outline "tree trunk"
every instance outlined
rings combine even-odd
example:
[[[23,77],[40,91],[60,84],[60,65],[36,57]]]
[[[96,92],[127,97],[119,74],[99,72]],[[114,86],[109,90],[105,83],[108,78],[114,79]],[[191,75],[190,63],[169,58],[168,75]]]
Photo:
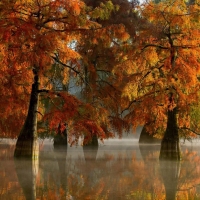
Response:
[[[84,156],[86,161],[93,160],[95,161],[96,160],[96,156],[98,151],[98,139],[96,135],[95,135],[93,136],[92,137],[90,141],[88,141],[84,136],[83,148]]]
[[[168,109],[168,116],[167,127],[163,138],[161,143],[160,156],[161,161],[162,159],[166,159],[173,160],[180,160],[181,158],[180,147],[178,129],[177,123],[177,119],[176,115],[177,113],[177,108],[171,109],[173,110]]]
[[[67,137],[67,122],[64,123],[65,129],[63,130],[61,130],[61,122],[58,127],[58,131],[57,134],[54,135],[54,148],[58,147],[59,149],[59,146],[66,146],[66,148],[68,144]],[[59,83],[62,84],[62,90],[65,91],[69,92],[69,84],[67,84]]]
[[[89,140],[87,136],[84,136],[83,146],[89,146],[93,147],[94,146],[98,146],[98,139],[96,135],[92,135],[90,139]]]
[[[33,157],[37,156],[38,151],[35,151],[38,145],[37,144],[37,119],[38,99],[38,86],[39,88],[38,73],[36,69],[34,71],[33,69],[34,77],[34,82],[32,85],[32,87],[30,101],[29,105],[28,114],[23,127],[17,140],[17,141],[14,154],[15,157],[20,157],[35,158]],[[34,152],[36,152],[36,156],[35,153]]]
[[[59,146],[63,146],[63,145],[67,146],[68,142],[67,141],[67,131],[66,127],[64,131],[62,131],[60,130],[60,126],[61,126],[59,123],[58,132],[54,137],[54,147]]]

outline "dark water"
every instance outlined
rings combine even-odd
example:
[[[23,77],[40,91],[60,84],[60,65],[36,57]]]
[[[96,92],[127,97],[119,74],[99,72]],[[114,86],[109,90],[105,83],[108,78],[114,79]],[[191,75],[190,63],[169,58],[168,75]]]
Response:
[[[15,141],[11,141],[1,140],[0,145],[0,199],[5,200],[21,200],[25,199],[30,200],[35,199],[62,200],[124,200],[128,199],[139,200],[196,200],[200,199],[200,147],[198,143],[181,145],[183,161],[179,162],[170,162],[164,161],[160,162],[158,158],[159,156],[160,145],[138,145],[137,140],[131,139],[127,140],[110,140],[100,145],[98,149],[91,150],[87,149],[83,152],[82,146],[54,149],[51,141],[40,142],[39,147],[38,158],[33,161],[23,160],[14,160],[13,155],[15,145]]]

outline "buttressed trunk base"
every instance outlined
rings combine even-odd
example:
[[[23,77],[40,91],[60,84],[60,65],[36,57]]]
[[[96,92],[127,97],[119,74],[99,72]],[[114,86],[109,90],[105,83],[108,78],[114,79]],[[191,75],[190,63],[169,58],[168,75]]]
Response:
[[[167,128],[165,134],[161,143],[160,156],[160,160],[181,160],[181,154],[180,147],[178,130],[176,114],[177,112],[177,108],[175,108],[171,110],[168,110],[168,115]]]

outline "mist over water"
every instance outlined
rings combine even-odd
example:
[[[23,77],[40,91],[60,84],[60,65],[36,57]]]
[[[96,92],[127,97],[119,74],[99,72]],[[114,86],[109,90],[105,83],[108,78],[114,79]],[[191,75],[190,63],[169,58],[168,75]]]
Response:
[[[138,135],[129,135],[120,139],[116,138],[105,140],[104,143],[99,142],[98,149],[83,149],[82,145],[56,149],[53,148],[53,142],[48,139],[40,141],[39,156],[38,160],[31,161],[25,160],[14,160],[13,155],[15,144],[15,140],[1,140],[0,145],[0,180],[0,199],[73,199],[83,200],[88,199],[94,200],[99,199],[117,200],[134,199],[155,200],[168,199],[172,200],[183,199],[187,199],[188,195],[190,200],[200,199],[200,144],[199,140],[195,140],[191,143],[181,141],[182,158],[182,162],[163,161],[159,161],[160,144],[149,144],[142,145],[138,143]]]

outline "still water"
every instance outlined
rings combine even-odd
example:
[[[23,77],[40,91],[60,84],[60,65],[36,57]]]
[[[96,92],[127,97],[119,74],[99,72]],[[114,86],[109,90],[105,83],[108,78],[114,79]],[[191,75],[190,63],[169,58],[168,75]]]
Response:
[[[38,159],[33,161],[23,160],[15,160],[13,156],[15,141],[1,140],[0,143],[0,199],[5,200],[21,200],[25,199],[30,200],[34,199],[43,200],[47,199],[52,200],[111,200],[172,200],[200,200],[200,146],[198,143],[181,145],[183,161],[179,162],[159,161],[159,155],[160,145],[139,145],[137,139],[128,139],[116,140],[112,139],[100,144],[98,148],[92,150],[84,149],[80,146],[76,147],[70,147],[59,149],[54,149],[51,141],[47,140],[39,143]]]

